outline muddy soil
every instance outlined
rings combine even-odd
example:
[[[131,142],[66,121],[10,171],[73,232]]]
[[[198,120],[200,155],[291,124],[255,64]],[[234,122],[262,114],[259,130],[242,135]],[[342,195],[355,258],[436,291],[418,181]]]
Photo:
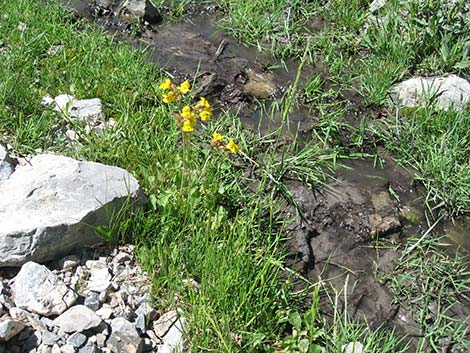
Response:
[[[289,206],[286,216],[294,220],[288,229],[291,240],[287,244],[291,254],[287,263],[314,282],[322,281],[325,290],[321,299],[321,308],[328,315],[334,316],[333,310],[347,310],[351,317],[361,321],[365,320],[374,327],[388,325],[404,335],[415,337],[420,335],[419,326],[397,304],[393,304],[393,296],[389,289],[377,280],[376,273],[386,273],[392,269],[393,263],[400,255],[396,248],[409,234],[418,235],[425,230],[423,203],[423,194],[415,183],[412,173],[401,168],[388,156],[384,156],[386,162],[380,167],[374,167],[373,160],[351,160],[337,170],[334,180],[330,182],[329,187],[313,190],[298,182],[288,182],[288,187],[299,207]],[[79,15],[103,27],[120,39],[146,48],[154,62],[178,80],[195,79],[196,95],[208,97],[220,109],[236,113],[244,125],[262,133],[280,127],[280,116],[266,114],[266,110],[285,94],[295,78],[299,65],[296,61],[286,62],[287,69],[280,69],[278,59],[241,45],[216,28],[217,15],[211,8],[199,8],[197,16],[191,17],[191,22],[173,23],[139,27],[136,38],[130,21],[117,16],[114,9],[104,12],[87,1],[71,0]],[[317,122],[315,114],[299,104],[290,115],[290,121],[283,135],[286,140],[298,134],[307,138]],[[338,94],[338,99],[347,102],[348,109],[344,116],[349,124],[357,127],[360,115],[377,116],[373,108],[364,106],[360,97],[353,92]],[[305,65],[301,76],[300,87],[317,74],[326,79],[329,71],[319,59],[315,65]],[[334,309],[331,299],[334,293],[341,293]],[[462,234],[456,227],[455,238]],[[385,238],[391,246],[383,246]],[[456,313],[456,317],[470,313]],[[344,143],[349,144],[345,133]],[[268,108],[260,109],[260,103]]]

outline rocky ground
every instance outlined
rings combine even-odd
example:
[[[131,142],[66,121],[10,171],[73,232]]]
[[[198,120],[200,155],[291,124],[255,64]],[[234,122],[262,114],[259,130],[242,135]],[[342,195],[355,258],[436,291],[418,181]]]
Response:
[[[0,352],[23,353],[39,353],[146,352],[182,352],[186,320],[178,311],[161,312],[154,309],[150,300],[150,281],[148,275],[136,263],[132,246],[122,246],[114,249],[106,247],[84,248],[80,252],[43,265],[33,262],[26,262],[19,271],[11,269],[1,271],[1,287]]]

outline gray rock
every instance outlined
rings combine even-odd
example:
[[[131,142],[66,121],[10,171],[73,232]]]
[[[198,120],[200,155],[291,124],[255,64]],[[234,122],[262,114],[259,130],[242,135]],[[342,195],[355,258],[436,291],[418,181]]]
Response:
[[[110,349],[114,352],[133,352],[138,353],[142,351],[144,344],[143,340],[138,333],[134,324],[122,318],[116,318],[111,321],[111,327],[112,331],[111,335],[107,341],[106,347]]]
[[[77,332],[76,332],[70,336],[67,340],[67,344],[73,347],[78,348],[85,344],[86,340],[87,342],[87,338],[84,334]]]
[[[354,342],[349,342],[349,343],[342,346],[342,352],[345,353],[362,353],[365,351],[361,342],[356,341]]]
[[[95,314],[92,310],[83,305],[76,305],[71,308],[55,319],[54,322],[63,331],[67,333],[76,332],[80,332],[84,331],[88,329],[94,328],[100,325],[102,321],[100,317]]]
[[[98,293],[92,293],[86,297],[84,301],[84,305],[91,309],[91,310],[96,311],[100,308],[100,304],[99,295]]]
[[[163,338],[162,341],[163,342],[158,351],[160,353],[182,353],[184,349],[184,336],[186,325],[186,321],[184,317],[180,317],[169,330]]]
[[[80,100],[68,94],[62,94],[54,98],[53,102],[55,103],[54,109],[73,119],[79,120],[84,126],[89,125],[95,125],[105,120],[101,100],[97,98]],[[47,104],[52,101],[43,98],[43,102]]]
[[[13,172],[15,168],[15,164],[14,162],[9,156],[5,148],[1,145],[0,146],[0,181],[8,179],[9,177]]]
[[[161,316],[158,320],[153,323],[153,329],[156,335],[161,338],[165,336],[170,329],[171,326],[174,325],[178,318],[178,314],[177,311],[169,311]]]
[[[28,165],[18,167],[8,180],[0,182],[0,215],[0,266],[18,266],[29,260],[40,261],[51,260],[76,248],[101,243],[102,239],[96,235],[94,227],[108,225],[112,214],[116,214],[125,203],[132,203],[133,207],[141,206],[145,199],[136,179],[124,169],[91,162],[82,162],[66,157],[47,154],[33,157]]]
[[[0,341],[4,341],[2,342],[8,341],[13,337],[19,333],[25,328],[25,324],[19,321],[14,320],[10,319],[5,319],[0,322]]]
[[[12,297],[17,307],[46,316],[61,314],[76,301],[78,295],[64,284],[62,280],[45,267],[34,262],[26,262],[21,269],[15,278],[12,288]]]
[[[89,344],[87,344],[79,350],[79,353],[99,353],[100,351],[97,346],[93,343]]]
[[[54,333],[49,331],[44,331],[42,337],[42,344],[49,346],[52,346],[59,341],[60,337]]]
[[[146,330],[146,324],[145,315],[143,314],[141,314],[136,318],[135,323],[135,327],[139,333],[143,334]]]
[[[97,334],[96,337],[96,343],[98,346],[99,347],[104,347],[106,343],[106,339],[107,337],[103,334]]]
[[[142,19],[150,24],[155,24],[161,22],[163,19],[160,13],[153,3],[149,0],[126,0],[119,11],[120,15],[143,18]]]
[[[428,77],[427,78],[419,77],[409,79],[399,84],[393,88],[391,92],[392,100],[402,106],[411,107],[425,106],[429,102],[435,100],[436,107],[440,109],[447,110],[451,108],[457,109],[462,109],[466,104],[470,102],[470,83],[466,80],[455,75]]]

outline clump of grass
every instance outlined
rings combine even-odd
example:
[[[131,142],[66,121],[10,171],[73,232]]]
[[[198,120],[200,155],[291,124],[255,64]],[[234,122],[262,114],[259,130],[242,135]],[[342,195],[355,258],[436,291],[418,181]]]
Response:
[[[259,50],[268,51],[284,56],[293,55],[301,56],[305,51],[305,47],[302,46],[302,40],[306,39],[306,35],[305,24],[311,19],[312,11],[312,5],[309,1],[299,0],[292,1],[284,0],[255,0],[249,1],[227,0],[220,0],[216,2],[222,9],[225,15],[220,21],[220,26],[227,32],[251,46],[256,46]]]
[[[428,191],[428,202],[432,205],[446,206],[452,213],[463,213],[470,212],[470,161],[468,157],[470,150],[469,144],[470,134],[468,127],[470,120],[470,108],[458,111],[438,111],[431,107],[403,110],[388,119],[386,127],[377,129],[376,133],[382,135],[384,141],[390,150],[394,152],[401,162],[415,167],[419,172],[417,178],[423,182]]]
[[[452,313],[454,308],[460,305],[468,305],[470,286],[468,263],[468,255],[463,252],[447,250],[449,245],[444,238],[434,238],[421,239],[418,244],[417,239],[409,239],[404,249],[402,257],[397,260],[395,268],[390,272],[382,276],[382,280],[388,284],[401,307],[419,324],[422,334],[417,347],[417,352],[438,352],[449,349],[453,351],[468,351],[470,347],[470,339],[468,328],[470,317],[456,317]]]

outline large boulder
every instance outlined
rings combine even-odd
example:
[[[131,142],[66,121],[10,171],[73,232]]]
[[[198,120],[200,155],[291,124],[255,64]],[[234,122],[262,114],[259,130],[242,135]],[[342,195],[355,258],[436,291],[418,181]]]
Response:
[[[103,241],[96,234],[95,227],[109,225],[110,219],[126,206],[138,207],[142,205],[145,197],[136,179],[128,172],[120,168],[92,162],[78,161],[71,158],[49,154],[34,156],[27,165],[19,166],[9,178],[0,182],[0,266],[19,266],[30,260],[42,262],[54,259],[78,247],[95,245]]]
[[[470,102],[470,83],[466,80],[455,75],[448,76],[422,77],[411,78],[399,84],[392,89],[391,94],[393,101],[401,106],[412,107],[424,106],[430,102],[435,102],[437,108],[447,110],[451,108],[458,109],[462,109],[466,104]]]
[[[9,156],[5,148],[1,145],[0,146],[0,181],[3,180],[7,179],[13,172],[15,167],[15,163],[14,162]]]

